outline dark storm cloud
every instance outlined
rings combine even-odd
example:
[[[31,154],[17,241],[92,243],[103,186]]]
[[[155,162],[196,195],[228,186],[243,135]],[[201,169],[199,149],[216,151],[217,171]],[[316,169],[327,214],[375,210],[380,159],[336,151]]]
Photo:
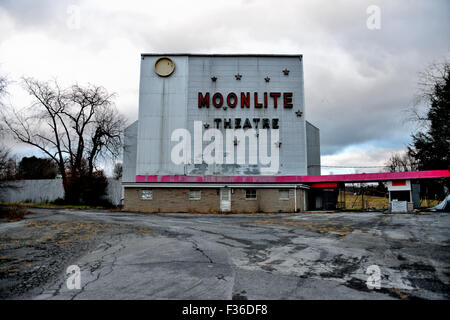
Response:
[[[134,47],[118,56],[117,66],[138,58],[141,52],[302,53],[304,57],[305,89],[307,118],[321,129],[322,155],[332,154],[352,145],[375,145],[402,150],[410,140],[412,125],[405,121],[406,109],[412,105],[417,90],[418,74],[434,61],[441,61],[449,56],[450,27],[449,22],[450,2],[446,0],[424,1],[319,1],[204,1],[200,2],[174,1],[153,2],[87,1],[79,3],[82,11],[82,28],[78,33],[64,28],[66,7],[79,1],[11,1],[0,2],[0,6],[12,17],[18,28],[31,26],[64,45],[70,43],[78,48],[84,59],[93,59],[85,73],[100,72],[93,67],[105,60],[106,54],[100,57],[100,52],[123,50],[123,41],[117,43],[117,39],[124,39]],[[381,11],[381,30],[368,30],[366,8],[371,5],[378,5]],[[137,92],[139,71],[136,63],[135,77],[125,78],[118,74],[118,85],[126,92]],[[121,108],[137,110],[137,105],[127,104]],[[118,93],[123,95],[119,86]]]
[[[330,2],[316,1],[307,3],[280,1],[274,7],[266,7],[254,2],[223,8],[213,8],[173,24],[169,19],[162,35],[150,30],[140,32],[142,39],[146,39],[156,51],[172,51],[181,52],[214,51],[216,47],[243,52],[258,51],[257,42],[266,48],[273,44],[272,52],[279,52],[280,44],[285,40],[304,54],[306,97],[308,118],[321,129],[323,155],[333,153],[348,145],[370,142],[396,145],[401,149],[407,144],[412,128],[405,120],[406,110],[410,107],[417,91],[418,73],[432,62],[446,57],[449,46],[449,1],[378,1],[381,10],[381,30],[369,30],[366,25],[367,16],[366,9],[374,1],[340,2]]]
[[[410,108],[418,91],[419,72],[424,70],[430,63],[445,59],[449,52],[449,1],[428,2],[410,1],[381,2],[381,29],[374,31],[365,28],[365,20],[355,18],[352,23],[347,24],[340,21],[321,25],[325,32],[334,38],[328,37],[329,41],[352,60],[344,71],[339,65],[347,62],[340,60],[342,56],[336,56],[336,68],[322,68],[318,65],[308,67],[308,59],[316,60],[310,56],[305,57],[306,92],[310,119],[321,128],[323,155],[341,150],[345,145],[360,144],[370,141],[403,148],[409,141],[413,125],[405,120],[408,115],[406,110]]]
[[[64,19],[64,15],[66,14],[67,7],[72,4],[77,4],[79,0],[60,0],[56,1],[52,0],[2,0],[0,3],[0,8],[6,10],[13,19],[17,21],[19,26],[30,27],[43,26],[53,22],[56,20]]]

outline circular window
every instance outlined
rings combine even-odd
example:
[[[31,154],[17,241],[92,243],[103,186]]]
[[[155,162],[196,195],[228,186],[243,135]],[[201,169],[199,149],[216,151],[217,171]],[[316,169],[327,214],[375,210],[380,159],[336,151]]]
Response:
[[[158,59],[155,64],[155,71],[159,76],[166,77],[172,74],[174,70],[175,66],[174,62],[170,59],[166,57],[165,57]]]

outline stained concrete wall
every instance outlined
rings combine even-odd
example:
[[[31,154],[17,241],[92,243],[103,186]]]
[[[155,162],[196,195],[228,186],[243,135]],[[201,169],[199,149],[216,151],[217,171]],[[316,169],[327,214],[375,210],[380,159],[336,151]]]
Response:
[[[279,140],[282,144],[279,151],[280,166],[277,175],[303,175],[307,174],[306,165],[306,147],[305,116],[302,57],[298,56],[261,56],[257,57],[237,56],[214,56],[196,57],[189,57],[188,118],[188,130],[193,133],[194,121],[200,120],[214,129],[214,118],[222,119],[221,132],[226,132],[223,128],[223,119],[231,119],[232,124],[237,117],[243,120],[258,118],[279,119]],[[192,175],[261,175],[261,165],[250,165],[247,160],[245,164],[204,166],[192,164],[187,166],[187,174]],[[217,108],[212,105],[208,108],[198,108],[198,95],[199,91],[204,94],[208,92],[212,95],[216,93],[221,93],[225,100],[230,91],[236,93],[239,97],[241,92],[250,92],[250,108],[242,108],[239,104],[233,108]],[[254,108],[254,93],[258,93],[259,98],[262,102],[263,92],[293,92],[293,107],[289,109],[283,107],[282,98],[278,102],[278,107],[274,108],[272,99],[268,99],[268,108]],[[248,160],[249,140],[238,143],[246,143],[246,159]],[[267,145],[270,151],[270,146],[277,142],[270,138]],[[243,75],[241,80],[236,80],[235,74]],[[304,113],[301,117],[297,117],[296,111]],[[289,75],[284,75],[283,70],[289,69]],[[210,79],[214,76],[219,78],[214,82]],[[270,78],[269,82],[264,81],[266,77]],[[203,147],[210,143],[204,142]]]
[[[194,159],[194,121],[200,120],[214,128],[214,118],[230,119],[279,118],[281,148],[280,149],[280,165],[278,175],[307,175],[307,154],[302,56],[264,56],[214,55],[166,55],[176,63],[174,73],[167,77],[159,77],[154,70],[155,62],[163,56],[151,55],[143,55],[141,61],[139,101],[139,119],[137,131],[136,175],[261,175],[260,165],[244,164],[227,165],[185,164],[175,165],[170,158],[172,148],[179,142],[171,142],[171,133],[178,128],[188,129],[191,133],[191,159]],[[251,108],[233,108],[198,108],[198,92],[214,94],[219,91],[224,97],[231,92],[251,92]],[[268,108],[254,108],[253,95],[256,91],[261,100],[264,92],[293,92],[293,108],[289,109],[283,108],[281,97],[278,108],[273,108],[271,98]],[[127,180],[131,179],[132,166],[126,162],[133,161],[133,155],[124,159],[124,166],[131,169],[124,175]],[[236,80],[235,74],[242,74],[241,80]],[[289,76],[283,73],[284,68],[289,70]],[[303,112],[301,118],[296,115],[297,111]],[[210,78],[214,76],[218,78],[214,83]],[[210,142],[203,142],[204,149]],[[270,78],[269,82],[264,81],[266,77]]]
[[[136,170],[137,148],[138,122],[138,121],[136,121],[126,128],[124,134],[123,170],[122,182],[136,182]]]
[[[170,154],[171,152],[171,135],[174,130],[180,128],[187,128],[187,97],[188,75],[188,56],[169,56],[173,61],[175,65],[175,70],[169,77],[161,77],[155,73],[154,68],[155,63],[161,56],[143,56],[141,62],[140,76],[138,126],[136,175],[159,175],[170,174],[177,175],[184,174],[184,166],[176,165],[171,162]]]
[[[307,153],[308,175],[321,175],[320,146],[320,130],[316,127],[307,121],[306,122],[306,126],[307,148]]]
[[[11,188],[3,189],[0,194],[0,202],[32,202],[37,203],[50,202],[64,197],[64,191],[61,179],[44,179],[40,180],[20,180],[7,183],[12,186]],[[109,179],[108,178],[107,197],[111,202],[112,204],[117,205],[121,204],[121,199],[123,199],[123,189],[121,185],[121,180]]]

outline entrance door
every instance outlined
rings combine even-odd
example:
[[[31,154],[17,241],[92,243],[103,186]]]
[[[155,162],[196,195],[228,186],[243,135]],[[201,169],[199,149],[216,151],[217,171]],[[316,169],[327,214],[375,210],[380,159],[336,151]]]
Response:
[[[320,195],[316,195],[315,202],[315,209],[320,210],[318,209],[322,209],[322,196]]]
[[[220,191],[220,210],[223,212],[230,212],[231,210],[231,189],[229,188],[221,188]]]

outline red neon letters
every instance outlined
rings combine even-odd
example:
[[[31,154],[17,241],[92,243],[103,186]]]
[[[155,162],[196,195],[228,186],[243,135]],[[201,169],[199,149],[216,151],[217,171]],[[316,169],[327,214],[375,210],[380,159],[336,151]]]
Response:
[[[264,92],[263,95],[253,92],[253,98],[252,100],[250,92],[242,92],[238,94],[231,92],[225,95],[219,92],[215,93],[211,96],[210,92],[204,93],[198,92],[198,108],[209,108],[211,103],[215,108],[221,108],[226,102],[227,107],[234,108],[239,105],[243,108],[250,108],[251,106],[255,108],[265,108],[270,107],[277,108],[281,97],[284,108],[293,108],[293,92],[287,92],[283,93],[277,92]]]

